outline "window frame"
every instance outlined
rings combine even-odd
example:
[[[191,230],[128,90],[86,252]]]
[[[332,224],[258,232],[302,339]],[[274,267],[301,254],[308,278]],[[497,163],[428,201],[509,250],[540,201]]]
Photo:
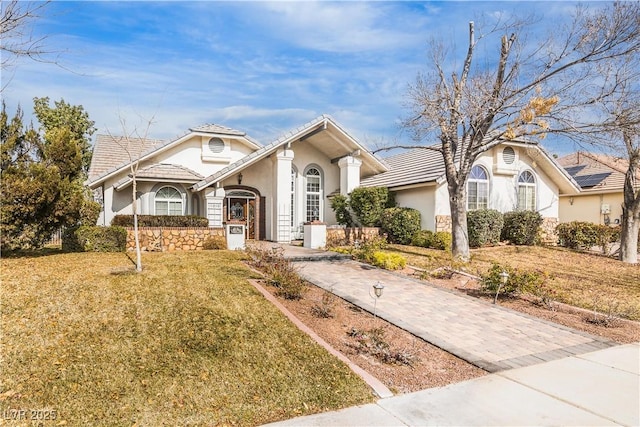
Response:
[[[523,210],[537,211],[537,179],[535,173],[528,169],[523,171],[518,175],[517,186],[517,210]],[[531,177],[532,181],[524,181],[522,177],[526,174]],[[522,197],[524,197],[524,205],[526,206],[522,206]],[[529,200],[530,192],[532,196],[532,200]],[[524,196],[522,194],[524,190]]]
[[[490,176],[488,171],[483,165],[475,165],[471,168],[467,182],[467,211],[483,209],[489,209],[490,203]],[[480,196],[481,184],[484,184],[484,193],[485,203],[480,203]],[[474,170],[481,170],[486,178],[478,178],[474,176]],[[472,207],[471,192],[471,186],[475,187],[475,199]]]
[[[324,185],[324,177],[323,170],[317,165],[313,164],[306,167],[304,171],[304,212],[305,222],[311,222],[315,220],[320,221],[324,221],[324,205],[323,201]],[[309,191],[309,176],[318,176],[318,191]],[[310,206],[310,197],[317,198],[317,204],[318,214],[316,218],[309,210]],[[317,170],[318,175],[308,175],[313,170]]]
[[[153,203],[154,211],[154,215],[163,216],[184,216],[186,211],[186,206],[184,194],[180,189],[171,185],[163,185],[154,192],[154,199]],[[179,198],[159,197],[158,198],[158,194],[166,188],[171,189],[178,193]],[[179,199],[180,205],[180,214],[172,213],[171,203],[176,203]],[[162,214],[158,213],[158,202],[162,203],[166,203],[166,208],[167,214]]]

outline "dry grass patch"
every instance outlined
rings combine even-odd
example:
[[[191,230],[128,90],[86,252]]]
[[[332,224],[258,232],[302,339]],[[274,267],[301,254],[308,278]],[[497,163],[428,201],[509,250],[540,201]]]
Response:
[[[68,425],[212,425],[217,424],[252,425],[371,401],[373,397],[367,386],[344,365],[329,355],[291,324],[246,281],[253,274],[241,263],[241,255],[226,251],[192,253],[144,254],[144,270],[141,274],[128,273],[129,260],[125,254],[61,254],[38,257],[2,259],[1,317],[2,339],[0,410],[19,409],[49,409],[57,411],[57,422],[66,421]]]
[[[633,320],[640,320],[640,266],[626,264],[617,260],[600,256],[575,252],[560,248],[555,248],[520,246],[499,246],[472,250],[472,261],[463,268],[470,273],[478,275],[486,273],[492,263],[505,264],[523,271],[542,271],[553,277],[552,285],[557,291],[555,298],[559,301],[579,307],[604,313],[613,311],[612,315],[621,315]],[[397,251],[406,257],[409,264],[431,271],[443,266],[464,267],[452,263],[450,254],[447,252],[408,246],[393,245],[388,249]]]

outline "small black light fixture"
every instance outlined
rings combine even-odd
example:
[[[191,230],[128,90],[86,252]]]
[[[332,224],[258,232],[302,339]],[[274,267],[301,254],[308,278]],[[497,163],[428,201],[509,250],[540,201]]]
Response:
[[[238,175],[237,180],[238,178],[238,185],[241,185],[242,184],[243,176],[241,172]]]

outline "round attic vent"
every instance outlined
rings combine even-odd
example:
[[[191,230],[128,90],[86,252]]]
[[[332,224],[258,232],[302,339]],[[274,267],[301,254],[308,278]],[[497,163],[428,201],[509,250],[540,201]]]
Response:
[[[210,151],[214,153],[221,153],[224,149],[224,143],[222,139],[215,137],[210,139],[208,144],[209,148]]]
[[[515,159],[515,152],[513,148],[511,147],[505,147],[503,151],[503,159],[504,163],[509,165],[514,163]]]

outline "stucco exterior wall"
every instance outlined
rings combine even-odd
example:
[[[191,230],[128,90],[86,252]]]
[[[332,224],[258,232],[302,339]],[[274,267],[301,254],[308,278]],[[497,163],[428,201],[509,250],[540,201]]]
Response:
[[[436,208],[435,199],[436,187],[432,186],[407,189],[399,191],[395,191],[395,198],[398,206],[416,209],[421,212],[421,229],[435,231],[435,212]]]
[[[616,220],[621,221],[622,211],[623,195],[621,191],[616,193],[598,194],[583,194],[575,196],[564,196],[560,198],[559,209],[559,222],[584,221],[599,224],[605,224],[605,215],[601,213],[601,208],[603,204],[608,204],[610,208],[609,220],[611,224],[615,224]]]

